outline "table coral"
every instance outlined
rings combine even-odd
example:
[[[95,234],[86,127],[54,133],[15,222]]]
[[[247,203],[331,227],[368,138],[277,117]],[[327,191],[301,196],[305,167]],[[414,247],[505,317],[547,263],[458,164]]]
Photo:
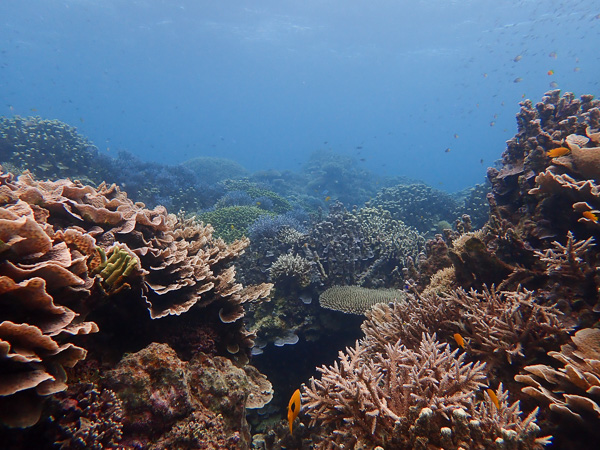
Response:
[[[369,289],[358,286],[333,286],[322,293],[319,298],[320,307],[351,314],[364,314],[374,306],[380,303],[388,303],[397,301],[401,302],[406,297],[406,293],[400,290],[388,289]]]

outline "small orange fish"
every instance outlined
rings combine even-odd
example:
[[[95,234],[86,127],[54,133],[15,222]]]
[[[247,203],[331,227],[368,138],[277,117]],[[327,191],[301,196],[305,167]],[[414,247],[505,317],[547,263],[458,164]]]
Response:
[[[582,213],[583,217],[596,223],[599,221],[599,217],[597,213],[590,211],[585,211]]]
[[[500,405],[499,400],[496,394],[491,388],[487,388],[486,391],[491,400],[498,410],[500,409]]]
[[[298,415],[300,411],[301,405],[301,398],[300,391],[298,388],[293,394],[290,400],[288,407],[288,419],[289,423],[290,433],[291,435],[293,432],[293,423],[295,419]]]
[[[459,333],[455,333],[453,336],[457,344],[464,350],[465,348],[465,342],[463,337]]]
[[[331,196],[326,196],[328,197],[325,197],[324,201],[327,202],[331,200]]]
[[[570,149],[569,149],[565,147],[560,147],[549,150],[546,154],[548,154],[546,155],[552,158],[564,156],[570,153]]]
[[[445,153],[448,153],[452,150],[450,148],[446,148],[445,151]]]
[[[552,74],[553,76],[554,72],[553,70],[549,70],[547,73],[547,75],[551,76]]]

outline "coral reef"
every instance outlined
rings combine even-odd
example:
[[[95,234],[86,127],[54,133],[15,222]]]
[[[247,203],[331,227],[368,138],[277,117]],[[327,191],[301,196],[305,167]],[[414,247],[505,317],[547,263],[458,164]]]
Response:
[[[491,405],[492,400],[477,400],[477,391],[485,385],[484,363],[467,363],[465,352],[459,355],[457,350],[451,351],[448,345],[438,343],[434,336],[424,335],[417,350],[410,350],[398,342],[386,345],[382,353],[370,354],[359,344],[340,353],[339,361],[332,366],[319,368],[320,380],[312,378],[303,393],[306,411],[311,418],[311,426],[319,424],[331,433],[329,438],[318,441],[315,448],[322,448],[390,446],[394,448],[424,448],[434,446],[452,449],[464,448],[489,447],[492,443],[501,448],[541,448],[549,439],[537,437],[540,430],[535,421],[536,410],[525,419],[521,419],[518,402],[509,405],[501,387],[496,394],[502,402],[501,409]]]
[[[237,239],[241,239],[249,234],[248,229],[259,217],[270,214],[268,212],[256,206],[228,206],[199,214],[199,218],[206,223],[210,223],[215,230],[215,234],[227,242],[232,242]]]
[[[298,255],[285,254],[279,256],[275,262],[270,266],[270,276],[274,283],[280,286],[286,282],[298,285],[303,288],[307,287],[311,281],[311,265],[309,260]]]
[[[247,194],[253,201],[256,206],[269,210],[277,214],[283,214],[293,209],[289,201],[276,193],[249,180],[250,179],[233,180],[229,179],[222,183],[228,191],[243,192]]]
[[[575,227],[577,218],[570,214],[562,214],[566,209],[570,209],[574,202],[560,195],[551,195],[534,189],[550,176],[548,170],[555,175],[561,175],[565,168],[558,166],[548,167],[562,158],[551,159],[546,153],[554,148],[563,147],[569,135],[585,135],[588,128],[597,129],[600,124],[600,102],[588,94],[576,99],[572,93],[565,93],[561,98],[559,89],[546,93],[540,102],[534,106],[530,100],[522,101],[520,111],[517,115],[518,132],[515,137],[507,141],[507,148],[502,157],[502,169],[488,169],[488,177],[492,183],[492,213],[512,224],[525,239],[537,245],[538,239],[549,236],[565,235],[569,230],[576,231],[580,227]],[[545,194],[535,199],[536,194]]]
[[[34,425],[40,417],[43,397],[67,389],[65,367],[72,367],[86,356],[86,350],[72,343],[73,336],[98,332],[97,324],[83,320],[84,306],[94,282],[89,276],[86,261],[94,252],[93,239],[74,229],[62,232],[55,230],[48,222],[48,211],[35,204],[20,199],[26,194],[32,199],[37,199],[35,190],[19,191],[11,176],[0,173],[0,305],[2,310],[0,326],[0,365],[2,374],[0,388],[1,420],[9,426],[24,427]]]
[[[18,173],[28,170],[38,177],[55,179],[69,177],[92,181],[97,183],[104,179],[107,174],[102,164],[97,164],[100,160],[107,162],[99,156],[97,148],[88,140],[77,132],[75,128],[57,120],[48,120],[37,117],[22,117],[16,116],[12,118],[0,117],[0,162],[7,168]]]
[[[329,197],[348,205],[360,205],[374,195],[375,183],[375,175],[359,167],[357,161],[350,157],[336,153],[330,150],[320,150],[312,153],[307,163],[303,168],[303,172],[307,177],[306,188],[307,193],[315,193],[323,198]]]
[[[4,411],[17,410],[3,418],[5,423],[14,426],[30,426],[39,419],[43,397],[67,388],[65,368],[70,369],[87,355],[83,347],[70,342],[75,336],[98,332],[98,325],[84,318],[91,316],[109,326],[112,335],[125,332],[110,327],[110,323],[134,321],[145,305],[148,310],[147,316],[156,319],[215,304],[216,312],[212,320],[229,327],[229,331],[221,331],[229,352],[243,361],[253,345],[253,334],[246,331],[240,318],[244,315],[244,304],[264,300],[270,292],[271,284],[244,286],[236,282],[232,261],[242,252],[248,241],[237,241],[229,245],[212,237],[212,227],[168,214],[164,208],[145,209],[143,204],[133,202],[114,185],[95,188],[67,180],[38,182],[26,173],[16,181],[12,175],[0,173],[1,222],[0,304],[4,305],[0,333],[2,355],[0,360],[5,374],[1,399]],[[128,302],[128,308],[117,309],[117,299]],[[110,307],[103,315],[98,313],[105,305]],[[146,323],[143,317],[138,316],[137,322]]]
[[[181,445],[184,441],[188,445],[207,445],[214,439],[222,445],[235,444],[235,448],[249,448],[250,434],[245,417],[245,408],[260,408],[271,400],[273,391],[267,379],[253,368],[237,368],[228,359],[220,357],[209,358],[201,352],[188,362],[182,361],[168,345],[154,343],[139,352],[126,356],[116,368],[107,373],[104,383],[122,399],[124,415],[122,445],[134,447],[166,448],[160,445]]]
[[[189,160],[181,164],[180,167],[184,167],[193,172],[198,179],[203,181],[208,185],[214,185],[224,180],[241,178],[247,176],[248,172],[245,168],[235,161],[224,158],[201,156]]]
[[[404,285],[404,271],[417,256],[424,243],[424,239],[418,233],[401,222],[394,220],[384,211],[372,208],[364,208],[350,212],[340,204],[333,205],[326,220],[316,223],[305,237],[296,244],[294,251],[313,263],[313,271],[322,286],[329,287],[336,285],[353,285],[367,287],[399,287]]]
[[[415,228],[422,233],[434,233],[439,231],[438,223],[442,221],[451,222],[458,216],[459,204],[448,194],[421,183],[414,183],[410,184],[399,184],[393,187],[385,188],[378,192],[376,197],[367,203],[367,207],[381,208],[390,212],[392,218],[403,222],[407,225]]]

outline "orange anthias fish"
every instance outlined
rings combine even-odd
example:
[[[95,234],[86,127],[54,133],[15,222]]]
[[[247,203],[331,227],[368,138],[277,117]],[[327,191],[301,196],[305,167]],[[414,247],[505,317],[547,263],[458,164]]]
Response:
[[[455,333],[453,336],[457,344],[464,350],[465,348],[465,342],[463,338],[459,333]]]
[[[565,147],[560,147],[549,150],[546,154],[548,154],[546,155],[552,158],[564,156],[570,153],[570,149],[569,149]]]
[[[583,217],[596,223],[599,221],[599,217],[597,213],[590,211],[585,211],[582,213]]]
[[[496,394],[491,388],[487,388],[486,391],[489,396],[491,400],[498,410],[500,409],[500,405],[499,400]]]
[[[301,405],[301,398],[300,391],[298,388],[293,394],[290,400],[288,407],[288,419],[289,423],[290,433],[291,435],[293,432],[293,423],[295,419],[298,415],[300,411]]]

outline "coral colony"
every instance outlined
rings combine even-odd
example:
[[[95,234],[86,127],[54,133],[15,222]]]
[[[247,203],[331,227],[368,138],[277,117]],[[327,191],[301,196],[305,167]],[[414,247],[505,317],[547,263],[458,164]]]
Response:
[[[179,449],[485,449],[591,448],[600,436],[600,283],[597,239],[600,229],[600,102],[588,94],[578,98],[554,89],[535,104],[525,99],[517,116],[517,134],[509,140],[498,167],[488,169],[489,187],[479,186],[459,199],[414,181],[384,180],[374,189],[374,176],[335,154],[314,155],[300,174],[269,172],[253,174],[225,159],[197,158],[184,168],[144,163],[122,153],[116,160],[103,156],[71,126],[38,118],[3,118],[0,124],[0,434],[4,448]],[[142,178],[119,162],[120,157],[140,166]]]

